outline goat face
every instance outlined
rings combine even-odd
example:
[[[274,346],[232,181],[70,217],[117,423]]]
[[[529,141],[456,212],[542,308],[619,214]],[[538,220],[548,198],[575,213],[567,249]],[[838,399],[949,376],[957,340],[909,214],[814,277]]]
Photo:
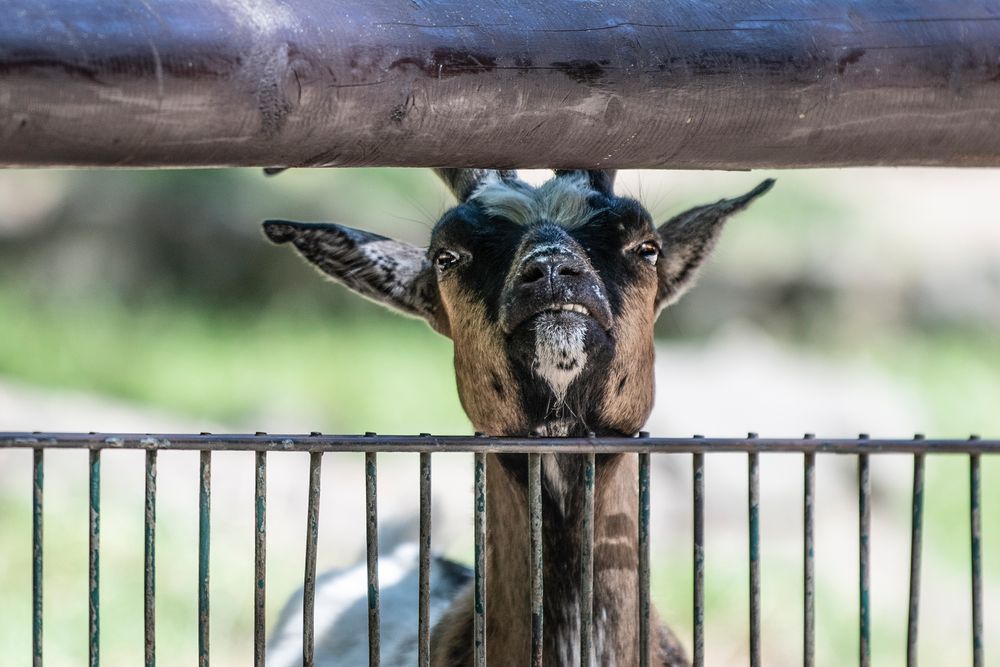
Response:
[[[718,238],[725,219],[768,190],[773,182],[766,181],[746,195],[690,210],[657,227],[639,202],[613,194],[613,171],[566,171],[536,188],[516,179],[514,172],[446,169],[438,171],[460,201],[436,223],[427,249],[338,225],[267,221],[264,229],[275,243],[290,242],[321,271],[360,294],[408,314],[425,318],[436,331],[453,338],[457,381],[463,406],[477,430],[500,435],[535,433],[549,435],[632,434],[644,424],[653,402],[653,324],[659,311],[684,293]]]

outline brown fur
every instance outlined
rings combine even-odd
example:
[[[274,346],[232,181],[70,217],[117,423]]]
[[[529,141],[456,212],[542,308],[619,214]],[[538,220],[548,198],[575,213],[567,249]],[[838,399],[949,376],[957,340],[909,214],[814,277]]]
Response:
[[[601,408],[602,417],[619,431],[625,433],[634,433],[642,427],[652,409],[654,397],[654,361],[653,328],[655,318],[653,305],[656,295],[657,284],[651,279],[629,288],[624,300],[625,305],[614,326],[613,335],[617,343],[617,350],[606,382],[604,402]]]
[[[635,518],[638,514],[637,455],[623,454],[600,462],[595,485],[594,604],[594,638],[600,633],[605,637],[595,658],[595,665],[638,666],[638,528]],[[487,544],[486,617],[488,665],[529,665],[531,637],[530,626],[530,576],[527,501],[524,487],[511,478],[496,454],[487,456]],[[432,638],[432,667],[463,667],[473,663],[473,586],[464,590],[435,628]],[[674,667],[688,666],[678,640],[664,627],[653,609],[651,616],[650,664]],[[551,593],[552,586],[546,585],[546,605],[577,604],[577,597],[565,600]],[[546,650],[543,663],[549,667],[566,667],[557,651]],[[560,547],[573,563],[578,545],[546,545],[546,554]],[[545,581],[551,583],[552,572],[547,567]],[[565,567],[565,563],[554,563],[552,567]],[[546,635],[556,629],[546,626]],[[573,455],[546,455],[566,458]]]
[[[441,290],[442,300],[450,322],[454,344],[454,364],[459,395],[464,410],[478,430],[491,435],[499,435],[521,432],[525,429],[520,403],[520,393],[510,369],[510,363],[502,346],[503,338],[498,326],[487,319],[483,305],[459,288],[443,285]]]

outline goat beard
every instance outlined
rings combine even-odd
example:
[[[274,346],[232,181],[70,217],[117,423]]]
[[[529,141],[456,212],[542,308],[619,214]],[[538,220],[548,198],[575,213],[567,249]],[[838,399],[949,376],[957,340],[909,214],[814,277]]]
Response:
[[[593,318],[574,312],[546,312],[536,316],[517,330],[508,343],[513,365],[524,392],[529,427],[553,435],[583,435],[600,427],[592,423],[603,384],[603,371],[608,368],[614,352],[613,341]]]

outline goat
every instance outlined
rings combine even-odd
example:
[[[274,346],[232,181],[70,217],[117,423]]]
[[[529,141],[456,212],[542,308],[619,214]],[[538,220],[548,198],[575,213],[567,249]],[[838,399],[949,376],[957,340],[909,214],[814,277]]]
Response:
[[[425,319],[434,330],[453,339],[457,384],[462,406],[477,430],[493,435],[632,436],[641,428],[653,407],[653,326],[659,312],[686,292],[719,237],[725,220],[771,188],[770,178],[745,195],[692,209],[657,227],[639,201],[614,195],[614,170],[559,170],[546,183],[533,188],[508,170],[436,169],[459,202],[435,224],[427,249],[340,225],[269,221],[263,224],[267,237],[276,244],[291,242],[301,255],[326,275],[362,295],[405,314]],[[624,453],[597,456],[594,508],[593,652],[589,664],[638,666],[638,620],[637,455]],[[526,455],[494,454],[487,457],[487,660],[492,665],[529,665],[531,632]],[[543,455],[544,665],[580,665],[578,600],[583,456],[564,454]],[[468,571],[438,558],[433,574],[432,667],[464,667],[473,663],[473,596]],[[392,646],[383,645],[383,665],[416,664],[416,583],[402,568],[389,586],[412,610],[411,620],[391,622]],[[317,664],[364,664],[367,648],[345,616],[317,646]],[[649,664],[676,667],[689,664],[680,643],[652,611]],[[287,611],[271,644],[272,655],[301,649],[301,616]],[[356,580],[356,600],[365,598],[363,570],[328,574],[328,591]],[[324,604],[321,580],[316,608]]]

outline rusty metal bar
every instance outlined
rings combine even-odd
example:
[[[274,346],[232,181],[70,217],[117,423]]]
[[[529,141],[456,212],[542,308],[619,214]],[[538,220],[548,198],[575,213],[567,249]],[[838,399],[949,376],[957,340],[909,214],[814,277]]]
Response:
[[[650,453],[644,452],[639,454],[638,482],[639,496],[638,556],[639,646],[639,667],[649,667],[650,651],[650,632],[649,627],[650,605],[650,534],[649,530],[650,514]],[[641,433],[639,437],[649,436]]]
[[[911,541],[907,640],[906,663],[907,667],[918,667],[918,629],[922,551],[922,533],[924,502],[924,486],[925,454],[916,454],[913,458],[913,473],[911,519]]]
[[[42,667],[43,652],[42,648],[43,628],[43,510],[44,488],[44,450],[36,447],[33,451],[33,473],[32,534],[33,547],[32,556],[32,608],[33,612],[32,627],[32,661],[33,667]]]
[[[621,437],[579,438],[427,436],[280,435],[108,434],[0,432],[0,448],[103,449],[158,449],[168,451],[189,450],[315,452],[413,452],[536,453],[615,453],[638,452],[676,453],[739,452],[800,452],[853,455],[862,453],[1000,454],[1000,439],[963,440],[949,439],[929,439],[922,441],[906,439],[748,438],[625,438]]]
[[[424,452],[420,455],[419,562],[418,644],[418,667],[430,667],[430,590],[431,538],[432,516],[431,510],[432,500],[432,467],[431,454]]]
[[[815,658],[815,623],[814,550],[815,546],[814,533],[815,471],[815,454],[807,451],[804,455],[803,527],[803,667],[813,667]]]
[[[144,657],[146,667],[154,667],[156,660],[155,607],[155,586],[156,512],[157,450],[147,450],[145,453],[144,548]]]
[[[580,538],[581,552],[580,597],[580,667],[590,667],[592,663],[593,643],[592,639],[593,623],[594,506],[594,491],[596,466],[594,453],[585,455],[583,474],[583,498],[584,502],[581,520],[581,534]]]
[[[378,572],[378,522],[377,499],[377,454],[369,451],[365,456],[366,484],[366,537],[367,559],[368,601],[368,621],[369,667],[378,667],[380,663],[380,596]]]
[[[314,617],[317,548],[319,528],[321,474],[322,452],[310,452],[308,492],[303,596],[303,667],[312,667],[314,663]]]
[[[984,667],[983,619],[982,553],[981,548],[981,481],[980,458],[979,454],[972,454],[969,461],[970,465],[970,526],[971,548],[972,592],[973,667]]]
[[[486,579],[487,575],[485,563],[486,539],[486,497],[487,491],[486,468],[486,454],[476,453],[474,457],[474,577],[475,584],[474,601],[474,667],[486,667]]]
[[[199,667],[209,667],[210,661],[210,570],[211,504],[211,451],[202,450],[200,454],[199,517],[199,540],[198,605],[198,643]]]
[[[692,462],[693,492],[693,637],[693,667],[704,667],[704,574],[705,558],[704,525],[705,492],[704,483],[704,453],[694,453]]]
[[[267,453],[259,450],[255,455],[255,568],[254,581],[254,667],[264,667],[266,642],[265,624],[266,620],[266,503]]]
[[[870,584],[870,525],[871,511],[870,502],[871,492],[870,469],[868,454],[858,454],[859,522],[859,663],[861,667],[870,667],[871,658],[870,635],[870,602],[869,598]],[[867,440],[869,436],[862,434],[859,439]]]
[[[89,457],[90,524],[89,529],[89,667],[98,667],[100,662],[100,460],[101,454],[100,450],[90,450]]]
[[[6,0],[0,12],[0,166],[481,166],[577,168],[745,168],[872,165],[1000,166],[999,30],[996,1],[941,0],[812,2],[740,1],[593,3],[553,2],[540,12],[533,2],[487,3],[285,0],[279,3],[187,0]]]
[[[759,520],[759,454],[751,451],[748,455],[748,515],[749,547],[749,591],[750,609],[749,614],[750,636],[750,667],[761,667],[761,629],[760,606],[760,543]]]
[[[541,454],[528,454],[528,500],[530,529],[531,605],[531,657],[530,662],[533,667],[543,667],[543,650],[544,636],[543,632],[544,612],[542,524]]]

